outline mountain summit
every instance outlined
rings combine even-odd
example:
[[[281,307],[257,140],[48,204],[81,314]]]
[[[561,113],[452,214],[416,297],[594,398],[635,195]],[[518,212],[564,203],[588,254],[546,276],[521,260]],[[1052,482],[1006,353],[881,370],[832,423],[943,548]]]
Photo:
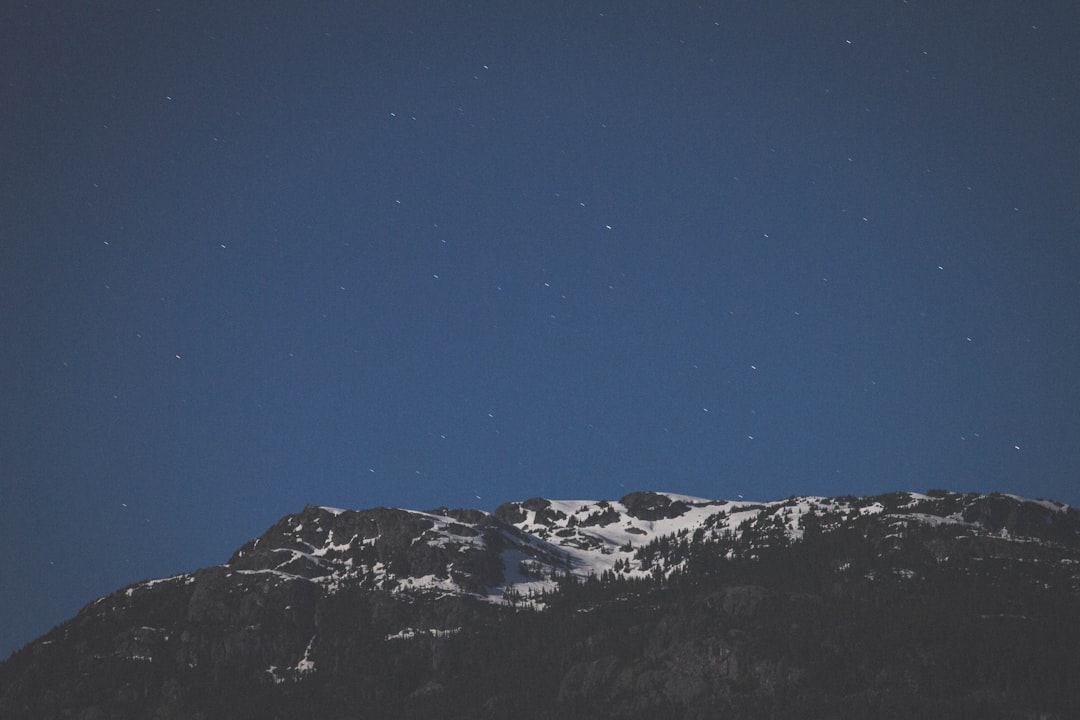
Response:
[[[634,492],[616,501],[561,501],[538,498],[505,504],[491,514],[475,510],[347,510],[309,506],[238,549],[226,564],[179,576],[139,583],[98,600],[0,665],[0,718],[109,718],[658,717],[912,717],[1080,717],[1080,511],[1059,503],[1008,496],[931,491],[864,497],[798,497],[772,502],[710,500],[669,493]]]
[[[687,559],[653,548],[663,537],[724,546],[724,557],[753,557],[761,549],[787,546],[803,539],[806,532],[827,532],[858,524],[861,517],[874,516],[874,525],[898,531],[907,525],[944,526],[965,535],[1063,543],[1075,547],[1080,541],[1080,511],[1057,503],[1002,496],[903,493],[867,498],[796,497],[768,503],[703,499],[670,493],[634,492],[617,501],[558,501],[539,498],[502,505],[491,515],[479,511],[440,509],[423,512],[385,508],[357,511],[310,506],[299,514],[285,517],[262,536],[236,551],[225,567],[244,574],[266,573],[281,581],[305,580],[332,594],[345,585],[413,594],[468,595],[498,603],[510,597],[532,601],[555,589],[561,576],[584,580],[614,572],[625,578],[664,577],[680,569]]]

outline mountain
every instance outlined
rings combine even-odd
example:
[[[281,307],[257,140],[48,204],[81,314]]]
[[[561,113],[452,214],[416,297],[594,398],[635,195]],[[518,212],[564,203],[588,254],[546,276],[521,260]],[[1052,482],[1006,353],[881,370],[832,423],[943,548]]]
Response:
[[[442,508],[425,512],[384,508],[354,511],[312,506],[282,519],[220,566],[136,584],[98,600],[0,665],[0,717],[7,719],[214,718],[796,718],[1076,718],[1080,709],[1080,511],[1059,503],[1008,496],[931,491],[864,497],[796,497],[774,502],[708,500],[669,493],[635,492],[617,501],[560,501],[537,498],[503,505],[493,513]]]

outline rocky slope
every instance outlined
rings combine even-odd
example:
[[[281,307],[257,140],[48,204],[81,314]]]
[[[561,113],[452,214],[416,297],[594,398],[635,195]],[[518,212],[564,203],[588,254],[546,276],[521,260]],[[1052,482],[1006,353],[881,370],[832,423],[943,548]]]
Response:
[[[474,510],[340,510],[313,506],[284,518],[220,566],[136,584],[98,601],[0,665],[0,718],[530,717],[714,717],[720,708],[742,717],[905,717],[917,712],[939,717],[1080,717],[1080,662],[1074,658],[1080,626],[1080,511],[1055,502],[936,491],[859,498],[799,497],[764,503],[706,500],[667,493],[635,492],[617,501],[556,501],[537,498],[500,506],[493,515]]]

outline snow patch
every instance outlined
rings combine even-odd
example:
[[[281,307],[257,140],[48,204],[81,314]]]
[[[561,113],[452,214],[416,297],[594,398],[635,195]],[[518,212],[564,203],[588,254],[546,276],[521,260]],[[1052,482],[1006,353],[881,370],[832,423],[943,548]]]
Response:
[[[408,627],[393,634],[386,635],[384,639],[387,641],[398,640],[407,640],[422,637],[442,638],[452,636],[461,632],[462,628],[440,629],[433,628],[427,629],[420,629]]]

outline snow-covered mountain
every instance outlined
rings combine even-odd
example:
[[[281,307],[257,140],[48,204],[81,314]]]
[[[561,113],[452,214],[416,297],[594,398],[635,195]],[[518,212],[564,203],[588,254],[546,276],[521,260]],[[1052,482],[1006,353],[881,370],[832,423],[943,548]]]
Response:
[[[474,510],[441,509],[424,512],[397,509],[349,510],[313,506],[283,519],[262,536],[237,551],[226,565],[235,572],[311,582],[332,593],[344,585],[409,593],[464,594],[499,603],[515,598],[529,605],[529,599],[554,590],[560,577],[569,576],[581,580],[614,572],[625,578],[661,577],[682,568],[685,559],[647,551],[660,538],[675,538],[723,545],[726,554],[752,556],[761,549],[799,542],[806,532],[829,532],[867,516],[875,516],[875,527],[899,530],[908,525],[947,526],[965,534],[1031,541],[1080,542],[1078,511],[1060,503],[1002,495],[897,493],[875,497],[795,497],[773,502],[710,500],[671,493],[635,492],[615,501],[534,499],[504,504],[493,515]]]
[[[932,491],[863,497],[796,497],[770,502],[712,500],[662,492],[634,492],[618,500],[529,500],[504,504],[491,513],[474,510],[338,509],[312,506],[285,518],[235,552],[225,564],[170,578],[139,582],[89,605],[73,618],[0,664],[0,718],[68,717],[470,717],[713,717],[719,708],[738,717],[823,717],[854,707],[865,716],[890,716],[881,703],[891,697],[908,717],[947,707],[988,717],[1080,717],[1080,665],[1073,650],[1080,642],[1080,511],[1060,503],[1009,496]]]

